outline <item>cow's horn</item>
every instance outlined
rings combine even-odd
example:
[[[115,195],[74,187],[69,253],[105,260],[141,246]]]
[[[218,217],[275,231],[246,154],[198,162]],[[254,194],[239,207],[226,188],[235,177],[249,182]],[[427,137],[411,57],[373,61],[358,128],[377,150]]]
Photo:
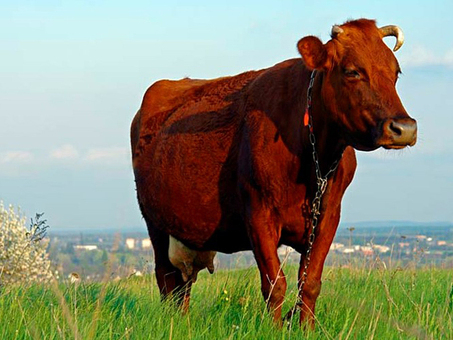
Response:
[[[336,37],[339,34],[343,33],[343,29],[339,26],[338,25],[334,25],[332,26],[331,35],[332,37]]]
[[[393,49],[393,51],[396,51],[403,45],[404,41],[404,35],[402,31],[398,26],[393,25],[389,25],[379,28],[379,29],[383,37],[390,36],[395,36],[397,40]]]

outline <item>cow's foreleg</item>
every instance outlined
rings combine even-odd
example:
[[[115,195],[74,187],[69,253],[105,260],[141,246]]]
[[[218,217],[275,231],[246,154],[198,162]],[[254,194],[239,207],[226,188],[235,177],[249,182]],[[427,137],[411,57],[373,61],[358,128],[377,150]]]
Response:
[[[261,290],[269,311],[273,316],[274,321],[281,324],[281,310],[284,299],[287,286],[286,279],[281,267],[277,252],[279,233],[271,217],[269,210],[263,209],[258,210],[254,210],[249,219],[249,235],[252,245],[255,258],[260,272],[261,280]]]
[[[334,237],[339,222],[340,212],[340,207],[333,209],[328,209],[325,213],[319,224],[318,229],[311,253],[311,259],[307,273],[308,274],[303,287],[300,319],[300,323],[307,322],[310,327],[314,327],[314,316],[316,301],[321,289],[321,279],[324,263]],[[305,260],[305,252],[301,256],[301,260],[299,272],[299,284],[301,281],[303,276]]]
[[[307,273],[308,274],[304,284],[302,295],[302,302],[300,318],[300,323],[307,321],[310,326],[314,327],[315,316],[314,316],[316,300],[321,290],[321,278],[325,260],[336,232],[340,218],[341,204],[341,200],[346,189],[351,182],[356,168],[356,161],[354,152],[352,148],[348,147],[345,151],[342,159],[322,199],[322,203],[321,214],[319,218],[319,223],[316,229],[316,236],[311,253],[311,259]],[[304,270],[306,252],[302,252],[299,273],[299,282],[301,282]]]

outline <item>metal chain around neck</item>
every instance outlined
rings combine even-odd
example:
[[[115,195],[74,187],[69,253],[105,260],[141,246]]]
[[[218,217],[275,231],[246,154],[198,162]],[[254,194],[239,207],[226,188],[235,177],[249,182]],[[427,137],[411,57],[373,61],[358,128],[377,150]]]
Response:
[[[326,174],[322,176],[316,149],[316,139],[313,130],[313,117],[311,113],[312,99],[312,92],[316,71],[313,70],[310,77],[310,80],[307,92],[307,101],[304,121],[309,130],[309,138],[312,149],[312,156],[315,167],[317,189],[312,203],[311,218],[311,231],[309,235],[307,251],[306,250],[303,273],[300,278],[298,293],[298,298],[296,304],[291,311],[287,314],[286,319],[291,318],[297,308],[301,308],[303,304],[302,300],[303,290],[308,274],[308,268],[310,263],[312,250],[315,239],[315,235],[318,224],[319,217],[321,213],[321,205],[322,197],[327,187],[329,176],[335,172],[342,157],[343,151],[338,158],[333,163]]]

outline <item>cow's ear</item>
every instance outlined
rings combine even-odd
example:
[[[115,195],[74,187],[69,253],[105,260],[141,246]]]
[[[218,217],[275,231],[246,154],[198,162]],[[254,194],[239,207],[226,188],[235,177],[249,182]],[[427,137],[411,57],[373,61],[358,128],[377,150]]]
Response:
[[[298,50],[302,57],[306,66],[310,69],[318,69],[316,70],[326,69],[330,67],[331,61],[329,55],[329,50],[326,45],[323,44],[320,39],[314,36],[308,36],[301,39],[297,44]]]

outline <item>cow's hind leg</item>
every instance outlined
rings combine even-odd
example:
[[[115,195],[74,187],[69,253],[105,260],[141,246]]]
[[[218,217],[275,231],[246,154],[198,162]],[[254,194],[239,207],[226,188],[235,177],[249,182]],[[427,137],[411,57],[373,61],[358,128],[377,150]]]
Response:
[[[149,234],[153,245],[155,262],[155,269],[156,277],[162,300],[172,299],[181,307],[184,312],[188,311],[189,303],[190,299],[191,281],[184,282],[180,270],[174,267],[171,263],[168,256],[169,244],[169,235],[166,233],[148,224]]]

